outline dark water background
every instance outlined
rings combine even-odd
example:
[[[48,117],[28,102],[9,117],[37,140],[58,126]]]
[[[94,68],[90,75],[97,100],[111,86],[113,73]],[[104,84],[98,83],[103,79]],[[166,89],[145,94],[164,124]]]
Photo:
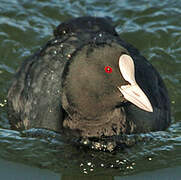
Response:
[[[150,1],[146,0],[103,0],[51,0],[20,0],[0,0],[0,158],[5,162],[9,161],[36,167],[63,175],[61,179],[67,179],[65,175],[102,175],[108,179],[112,179],[127,175],[129,176],[151,171],[154,172],[166,168],[177,169],[181,167],[181,69],[181,0],[154,0]],[[168,89],[171,100],[172,110],[172,123],[168,131],[151,133],[144,135],[150,141],[141,142],[132,147],[112,153],[92,151],[66,144],[54,137],[53,131],[51,137],[38,138],[24,137],[22,133],[10,130],[7,117],[6,100],[7,91],[16,70],[24,60],[43,45],[51,38],[53,29],[63,21],[73,17],[78,17],[83,15],[104,16],[110,16],[115,22],[117,26],[117,30],[122,38],[137,47],[141,52],[156,68],[160,73],[164,80]],[[17,170],[17,174],[22,172]]]

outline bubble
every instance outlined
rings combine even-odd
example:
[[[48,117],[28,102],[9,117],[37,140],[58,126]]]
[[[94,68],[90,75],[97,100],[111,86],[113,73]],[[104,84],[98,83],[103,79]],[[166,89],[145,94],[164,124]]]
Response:
[[[83,169],[83,173],[85,174],[89,174],[88,173],[86,169]]]
[[[29,80],[28,82],[28,86],[32,85],[31,84]]]
[[[70,58],[71,58],[71,54],[68,54],[67,57]]]
[[[5,105],[6,104],[0,103],[0,107],[4,107]]]

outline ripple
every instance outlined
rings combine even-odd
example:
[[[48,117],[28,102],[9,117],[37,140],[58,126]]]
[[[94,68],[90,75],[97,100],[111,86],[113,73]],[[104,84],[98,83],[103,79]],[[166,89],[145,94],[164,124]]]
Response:
[[[1,42],[0,47],[0,82],[1,86],[0,95],[0,156],[5,159],[31,165],[51,170],[59,173],[72,174],[83,174],[98,175],[102,174],[113,175],[129,175],[144,171],[152,171],[158,169],[177,166],[181,164],[180,148],[181,146],[181,109],[180,111],[181,103],[181,38],[180,34],[181,30],[181,23],[180,19],[181,7],[180,1],[176,0],[171,1],[151,0],[153,1],[142,0],[138,1],[126,0],[111,0],[100,1],[96,0],[62,1],[52,0],[54,1],[43,0],[32,1],[26,0],[19,1],[17,0],[1,0],[0,5],[1,9],[0,14],[0,38]],[[81,147],[74,146],[69,143],[65,143],[61,137],[52,132],[43,137],[35,137],[15,131],[9,130],[10,125],[8,123],[5,100],[10,80],[22,61],[44,44],[51,38],[53,30],[59,23],[72,17],[84,16],[82,15],[109,16],[113,19],[122,38],[137,47],[146,58],[157,68],[164,80],[168,89],[171,98],[172,108],[172,124],[168,130],[164,132],[161,131],[142,135],[147,140],[137,143],[134,147],[121,149],[111,153],[95,151]]]

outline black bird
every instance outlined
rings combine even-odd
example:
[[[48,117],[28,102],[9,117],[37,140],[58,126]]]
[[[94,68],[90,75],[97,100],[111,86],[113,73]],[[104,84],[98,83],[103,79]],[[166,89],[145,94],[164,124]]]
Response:
[[[169,126],[170,122],[170,103],[166,88],[159,74],[155,69],[139,52],[136,48],[121,39],[110,22],[110,18],[88,17],[80,17],[64,22],[57,27],[54,32],[54,38],[49,41],[45,46],[31,57],[25,60],[16,75],[8,94],[9,118],[12,129],[20,130],[32,128],[43,128],[53,130],[61,133],[66,132],[72,133],[79,137],[94,137],[98,138],[123,134],[129,134],[163,130]]]

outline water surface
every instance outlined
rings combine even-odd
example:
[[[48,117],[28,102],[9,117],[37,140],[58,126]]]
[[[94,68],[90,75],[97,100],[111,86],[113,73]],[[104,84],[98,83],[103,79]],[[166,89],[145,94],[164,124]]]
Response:
[[[60,1],[56,0],[40,0],[34,1],[24,0],[20,1],[16,0],[1,0],[0,3],[0,156],[4,162],[9,161],[27,165],[35,168],[39,168],[65,176],[69,175],[100,175],[113,178],[118,179],[122,176],[130,177],[139,173],[154,172],[160,171],[165,168],[171,169],[173,171],[181,167],[181,89],[181,0],[175,0],[170,1],[154,0],[150,1],[144,0],[137,1],[127,0],[107,0],[103,1],[97,0],[64,0]],[[53,30],[58,24],[70,18],[84,15],[103,16],[109,16],[114,20],[117,30],[122,38],[137,47],[140,51],[156,68],[160,73],[168,89],[171,101],[172,109],[172,124],[166,131],[151,133],[144,135],[147,140],[139,143],[133,147],[111,153],[105,152],[98,152],[64,143],[58,138],[54,138],[54,133],[50,136],[40,138],[36,137],[28,137],[19,132],[10,130],[7,117],[6,97],[8,88],[10,85],[12,77],[24,59],[31,55],[51,38]]]

